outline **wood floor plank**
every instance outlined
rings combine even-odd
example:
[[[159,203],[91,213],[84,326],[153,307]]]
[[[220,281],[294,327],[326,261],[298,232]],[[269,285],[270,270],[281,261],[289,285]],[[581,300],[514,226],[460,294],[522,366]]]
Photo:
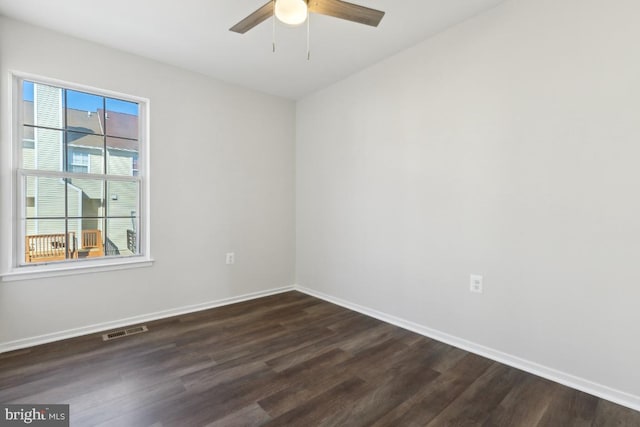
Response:
[[[553,390],[552,401],[537,426],[546,426],[550,427],[560,425],[570,427],[582,427],[591,426],[594,420],[599,399],[593,396],[559,385]]]
[[[358,341],[362,334],[367,334],[370,328],[365,325],[356,325],[350,330],[342,330],[338,332],[333,332],[333,329],[328,327],[328,325],[323,324],[320,326],[325,326],[334,333],[316,341],[312,341],[307,338],[303,340],[301,345],[290,348],[291,351],[285,351],[280,354],[274,354],[267,363],[275,370],[283,370],[296,364],[316,356],[317,352],[321,352],[327,349],[342,348],[353,339]],[[380,339],[370,341],[371,346],[379,344]],[[351,317],[358,316],[357,313],[351,312]],[[337,320],[343,320],[342,316]],[[309,327],[307,325],[303,332]]]
[[[619,427],[636,426],[640,425],[638,418],[638,412],[628,408],[623,407],[614,403],[601,399],[598,401],[595,418],[593,421],[592,427]]]
[[[335,371],[334,366],[351,357],[339,349],[333,349],[281,372],[290,378],[290,386],[276,393],[257,401],[272,417],[276,417],[297,407],[301,402],[305,402],[310,400],[343,382],[345,378],[343,374]]]
[[[232,413],[214,422],[206,424],[206,427],[254,427],[261,426],[270,421],[270,416],[256,403],[254,403],[238,411]]]
[[[527,376],[524,380],[515,385],[500,404],[483,425],[487,427],[492,426],[512,425],[517,426],[536,426],[540,422],[551,402],[555,384],[544,379],[532,376]],[[527,402],[526,406],[521,402]]]
[[[443,373],[432,382],[427,384],[373,424],[375,426],[425,426],[441,413],[467,390],[469,386],[481,376],[493,363],[489,360],[472,354],[468,354],[448,370]]]
[[[269,426],[307,425],[312,426],[340,425],[335,421],[336,417],[341,417],[350,410],[353,402],[361,398],[373,389],[365,381],[355,377],[346,380],[335,387],[281,415],[264,425]]]
[[[0,354],[0,403],[70,403],[72,426],[162,427],[207,426],[403,426],[594,426],[640,426],[640,413],[529,374],[295,291],[147,323],[148,332],[104,343],[99,333]]]
[[[179,380],[173,379],[169,379],[163,382],[156,382],[149,387],[139,388],[134,385],[123,383],[132,391],[113,399],[80,411],[76,411],[76,406],[70,406],[72,425],[89,426],[112,422],[122,416],[122,414],[128,414],[136,411],[140,408],[144,408],[160,400],[171,397],[184,392],[184,387]]]
[[[490,368],[486,371],[475,381],[450,405],[429,424],[434,426],[445,425],[482,425],[514,386],[526,378],[526,373],[494,362]]]
[[[347,426],[366,426],[370,425],[404,401],[407,395],[412,395],[441,375],[435,371],[416,365],[406,365],[401,369],[395,370],[393,374],[389,374],[385,379],[367,383],[370,387],[368,392],[356,399],[352,399],[349,410],[335,414],[331,424]]]

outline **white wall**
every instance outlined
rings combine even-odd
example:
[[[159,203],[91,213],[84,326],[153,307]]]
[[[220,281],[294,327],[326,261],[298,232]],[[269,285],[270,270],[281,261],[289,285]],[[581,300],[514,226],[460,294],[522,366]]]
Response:
[[[4,271],[10,257],[6,242],[10,239],[12,218],[6,214],[9,199],[11,151],[8,90],[10,69],[148,98],[151,106],[151,252],[156,261],[151,268],[27,281],[0,282],[0,346],[14,345],[16,341],[106,322],[293,285],[294,271],[294,172],[295,108],[293,102],[225,84],[193,73],[0,17],[0,213],[0,258]],[[225,266],[226,251],[236,251],[236,264]]]
[[[640,192],[640,48],[640,2],[633,0],[512,0],[297,103],[297,283],[302,286],[458,337],[560,372],[628,396],[640,406],[640,342],[637,337],[640,325]],[[484,274],[485,292],[481,295],[469,293],[469,273]]]

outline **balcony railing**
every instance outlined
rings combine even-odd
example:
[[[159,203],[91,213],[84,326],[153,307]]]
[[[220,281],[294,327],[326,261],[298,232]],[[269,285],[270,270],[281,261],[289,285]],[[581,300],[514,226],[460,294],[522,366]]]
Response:
[[[138,253],[137,252],[137,238],[136,231],[129,229],[127,229],[127,248],[134,254]]]
[[[54,234],[47,234],[29,235],[25,237],[25,263],[35,263],[57,261],[68,259],[72,259],[104,256],[104,247],[101,230],[82,230],[81,237],[81,246],[78,247],[77,240],[75,232],[69,232],[67,237],[64,233]]]
[[[60,234],[50,234],[32,235],[26,236],[25,245],[25,259],[26,263],[41,262],[63,260],[69,258],[77,258],[76,241],[75,232],[70,232],[68,237],[69,245],[69,250],[67,250],[67,240],[64,233]]]

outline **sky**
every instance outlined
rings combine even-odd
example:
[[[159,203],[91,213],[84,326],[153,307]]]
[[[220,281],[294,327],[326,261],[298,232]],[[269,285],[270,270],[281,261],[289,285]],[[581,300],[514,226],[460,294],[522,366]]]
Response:
[[[98,108],[103,108],[103,97],[73,90],[67,90],[67,108],[76,109],[76,110],[96,112]],[[110,98],[106,98],[106,110],[134,115],[138,115],[138,104],[131,102]],[[34,95],[34,83],[29,81],[23,81],[23,99],[27,101],[33,101]]]

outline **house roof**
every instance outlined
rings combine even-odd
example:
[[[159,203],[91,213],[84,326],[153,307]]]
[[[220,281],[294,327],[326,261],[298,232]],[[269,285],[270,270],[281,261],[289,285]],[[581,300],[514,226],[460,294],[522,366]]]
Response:
[[[103,108],[93,112],[74,109],[67,109],[67,129],[72,133],[68,134],[68,141],[70,145],[97,148],[103,148],[103,136],[106,129],[107,148],[129,151],[138,151],[139,147],[138,134],[138,116],[135,115],[106,110],[106,120]],[[24,101],[24,111],[25,117],[33,117],[34,107],[32,101]],[[32,127],[25,127],[25,138],[33,139],[35,134]]]
[[[137,139],[139,126],[138,123],[138,116],[136,115],[129,114],[107,110],[105,115],[103,110],[99,108],[98,113],[99,117],[105,117],[106,133],[109,136],[126,138],[131,139]]]

